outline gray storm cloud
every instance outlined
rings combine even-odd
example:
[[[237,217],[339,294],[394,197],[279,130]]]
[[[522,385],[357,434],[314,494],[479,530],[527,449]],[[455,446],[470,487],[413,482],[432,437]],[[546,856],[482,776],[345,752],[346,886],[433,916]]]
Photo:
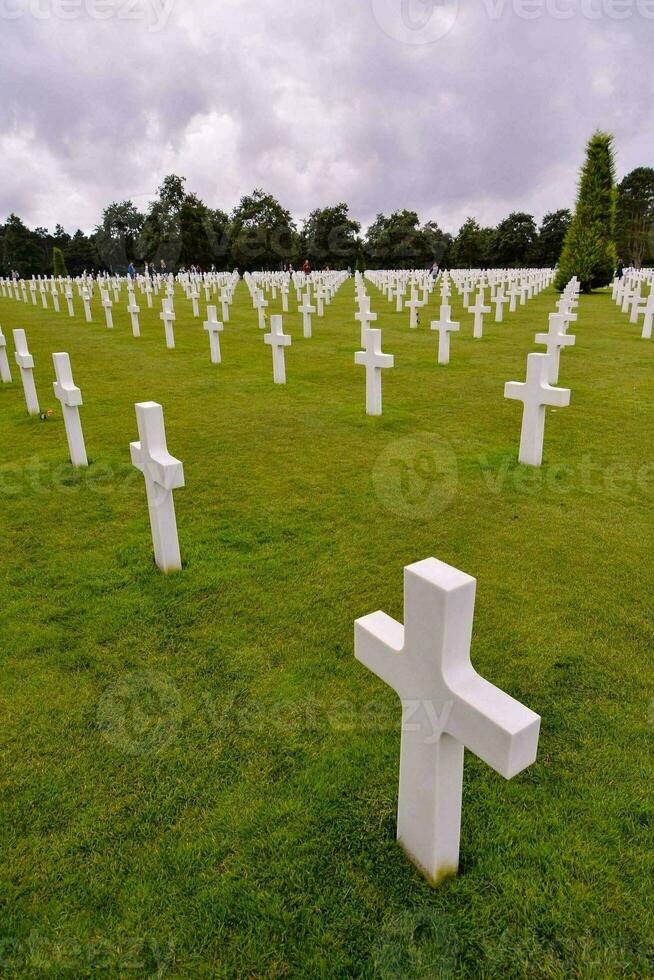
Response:
[[[527,0],[333,0],[329,5],[296,0],[221,0],[0,0],[0,81],[0,219],[14,210],[32,225],[91,228],[108,202],[130,197],[143,209],[166,173],[179,172],[208,203],[228,210],[256,185],[271,191],[299,218],[315,207],[346,200],[364,226],[379,212],[408,207],[454,231],[469,213],[490,224],[516,208],[538,214],[572,204],[585,140],[597,126],[615,132],[619,173],[652,163],[653,136],[651,50],[654,33],[654,0]]]

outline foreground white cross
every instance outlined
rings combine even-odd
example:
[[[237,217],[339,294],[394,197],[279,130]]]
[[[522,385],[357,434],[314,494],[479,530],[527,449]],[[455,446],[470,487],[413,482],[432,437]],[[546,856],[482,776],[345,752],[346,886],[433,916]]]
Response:
[[[364,344],[366,349],[355,353],[355,364],[366,367],[366,414],[373,416],[378,416],[382,414],[382,369],[394,367],[394,355],[381,353],[382,333],[380,329],[368,329],[365,333]]]
[[[566,407],[570,405],[571,393],[569,389],[551,387],[548,381],[550,366],[550,357],[546,354],[533,353],[528,355],[527,376],[525,383],[509,382],[505,385],[505,398],[522,401],[524,405],[519,456],[519,461],[527,465],[540,466],[542,462],[546,406]]]
[[[460,331],[460,323],[451,321],[451,307],[447,304],[442,304],[440,308],[440,320],[431,322],[431,329],[439,331],[439,340],[438,363],[442,365],[449,365],[450,355],[450,333]]]
[[[182,463],[170,455],[167,448],[165,428],[162,405],[153,402],[135,404],[139,437],[139,441],[130,444],[132,464],[144,474],[156,565],[165,573],[182,570],[173,495],[172,490],[184,487],[184,475]]]
[[[540,726],[539,716],[479,676],[471,665],[470,650],[475,604],[476,580],[456,569],[432,558],[404,568],[404,626],[380,611],[355,621],[355,657],[398,693],[403,708],[397,838],[408,855],[434,886],[458,871],[462,797],[464,751],[466,747],[508,780],[532,764],[536,758]]]
[[[55,372],[57,380],[53,384],[54,394],[61,404],[71,462],[74,467],[88,467],[88,462],[83,433],[79,413],[79,408],[83,403],[80,389],[74,385],[69,355],[63,352],[52,355]]]
[[[563,348],[576,345],[576,336],[566,334],[567,323],[564,316],[560,314],[549,314],[549,328],[547,333],[540,333],[535,336],[535,344],[546,346],[550,361],[548,380],[551,385],[556,385],[559,379],[560,363],[560,355]]]
[[[4,383],[12,383],[12,378],[6,348],[6,339],[3,334],[1,327],[0,330],[0,380]]]
[[[224,329],[222,323],[217,320],[217,309],[215,305],[209,305],[207,308],[207,320],[204,324],[204,329],[208,332],[210,340],[210,348],[211,362],[215,364],[221,364],[221,359],[220,340],[219,333]]]
[[[19,367],[28,414],[32,416],[39,415],[40,409],[33,376],[34,360],[29,351],[24,329],[17,329],[12,331],[15,349],[15,360]]]
[[[275,384],[286,384],[285,361],[284,347],[292,345],[292,337],[283,333],[283,318],[279,315],[272,315],[270,319],[271,333],[264,336],[264,342],[272,347],[273,359],[273,375]]]

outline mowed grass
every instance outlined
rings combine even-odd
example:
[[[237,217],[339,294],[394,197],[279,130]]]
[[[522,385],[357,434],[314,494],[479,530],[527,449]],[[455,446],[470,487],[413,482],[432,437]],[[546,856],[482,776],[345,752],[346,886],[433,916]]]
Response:
[[[142,339],[132,339],[124,292],[109,333],[96,296],[93,324],[86,324],[78,297],[75,318],[0,298],[0,319],[12,356],[13,384],[0,389],[0,576],[2,861],[0,865],[0,976],[359,977],[642,977],[653,975],[654,839],[653,501],[654,348],[603,293],[581,299],[576,349],[562,353],[561,384],[573,389],[572,407],[547,414],[544,467],[536,472],[516,464],[522,406],[502,398],[505,380],[523,380],[535,332],[545,329],[557,295],[549,289],[473,342],[471,317],[453,302],[461,326],[448,368],[436,365],[436,293],[417,331],[371,286],[385,350],[395,355],[395,370],[384,372],[384,416],[366,418],[364,371],[353,364],[360,334],[350,280],[305,341],[296,312],[284,317],[294,345],[286,352],[288,385],[273,386],[271,358],[243,283],[222,337],[223,365],[210,365],[207,335],[177,287],[176,351],[166,351],[159,309],[141,311]],[[394,842],[401,718],[397,696],[353,659],[353,619],[379,608],[402,619],[404,565],[434,555],[479,579],[472,659],[479,672],[544,717],[538,762],[509,783],[467,753],[460,876],[432,891]],[[166,578],[154,567],[143,480],[130,466],[129,443],[136,438],[135,401],[163,403],[170,451],[184,463],[187,486],[175,495],[184,572]],[[26,416],[10,329],[26,328],[42,407],[53,407],[51,352],[67,350],[84,397],[82,416],[91,467],[80,475],[69,466],[61,412],[45,423]]]

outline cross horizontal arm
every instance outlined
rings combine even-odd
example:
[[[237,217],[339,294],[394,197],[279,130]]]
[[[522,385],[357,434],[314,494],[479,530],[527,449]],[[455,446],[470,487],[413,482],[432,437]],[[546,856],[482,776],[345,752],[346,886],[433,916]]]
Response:
[[[453,690],[454,701],[447,725],[447,731],[505,778],[510,779],[532,764],[536,760],[541,717],[478,675],[473,669],[469,668],[457,682]]]
[[[384,613],[379,611],[355,621],[355,657],[395,691],[402,698],[403,682],[406,678],[406,662],[404,654],[404,626]]]

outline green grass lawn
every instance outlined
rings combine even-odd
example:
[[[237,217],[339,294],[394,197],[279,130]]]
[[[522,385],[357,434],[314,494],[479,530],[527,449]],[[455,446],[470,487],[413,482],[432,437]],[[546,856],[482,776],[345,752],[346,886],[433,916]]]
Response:
[[[453,304],[463,332],[453,337],[450,367],[436,365],[437,337],[425,325],[438,311],[435,293],[418,332],[371,286],[385,351],[395,354],[395,369],[384,373],[384,416],[366,418],[364,371],[352,362],[360,341],[350,280],[305,341],[297,313],[284,316],[294,344],[286,351],[287,386],[272,385],[272,362],[243,283],[221,341],[223,365],[210,365],[208,337],[178,292],[175,351],[166,351],[159,309],[141,311],[142,339],[132,339],[124,294],[109,333],[96,297],[93,324],[86,324],[78,297],[75,318],[0,298],[0,319],[12,356],[13,384],[0,389],[0,535],[1,753],[0,976],[357,977],[644,977],[654,975],[653,649],[654,351],[604,293],[581,299],[576,348],[562,354],[561,384],[572,389],[572,407],[547,414],[544,468],[536,471],[517,465],[521,405],[502,398],[505,380],[523,380],[534,333],[545,329],[557,295],[549,289],[473,342],[472,317]],[[538,763],[509,783],[468,753],[466,761],[460,876],[432,891],[394,842],[401,710],[396,696],[353,658],[353,619],[380,608],[401,620],[403,566],[433,555],[479,579],[472,661],[481,674],[543,716]],[[134,403],[147,399],[164,405],[170,452],[184,463],[187,487],[175,494],[184,572],[164,578],[153,565],[143,478],[130,466],[129,443],[137,438]],[[51,352],[67,350],[84,397],[82,417],[91,467],[81,474],[69,466],[61,413],[44,423],[26,414],[10,337],[13,327],[26,328],[42,408],[54,407]]]

